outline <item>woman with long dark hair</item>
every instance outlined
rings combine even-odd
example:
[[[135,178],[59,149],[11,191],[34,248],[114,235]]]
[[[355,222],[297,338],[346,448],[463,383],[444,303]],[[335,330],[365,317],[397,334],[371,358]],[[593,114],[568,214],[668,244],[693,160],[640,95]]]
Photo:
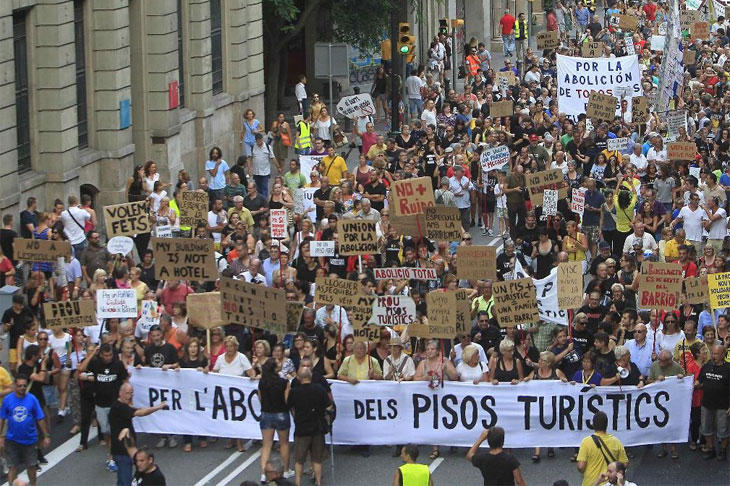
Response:
[[[147,195],[144,190],[144,169],[142,165],[135,165],[133,176],[128,179],[126,189],[128,202],[142,201],[146,199]]]
[[[289,431],[291,423],[289,412],[286,403],[290,389],[288,380],[279,377],[278,363],[274,358],[269,358],[261,365],[261,377],[258,387],[258,395],[261,405],[261,412],[260,427],[262,435],[261,465],[261,483],[266,482],[265,467],[269,460],[273,443],[274,434],[275,430],[279,440],[281,457],[286,471],[285,476],[290,477],[294,475],[293,471],[289,470]]]

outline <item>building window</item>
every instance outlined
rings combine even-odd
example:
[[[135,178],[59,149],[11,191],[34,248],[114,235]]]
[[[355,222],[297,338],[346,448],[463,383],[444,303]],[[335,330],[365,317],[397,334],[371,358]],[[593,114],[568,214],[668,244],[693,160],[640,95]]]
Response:
[[[78,147],[81,149],[88,147],[88,124],[87,101],[86,76],[85,42],[84,21],[84,0],[74,0],[75,51],[76,73],[77,116]]]
[[[183,16],[183,6],[184,0],[177,0],[177,34],[178,66],[178,82],[179,104],[180,107],[184,106],[185,99],[184,78],[184,55]]]
[[[223,92],[223,70],[222,47],[222,25],[221,4],[221,0],[210,0],[211,24],[211,30],[210,34],[212,59],[212,89],[214,95]]]
[[[15,86],[17,145],[18,171],[23,172],[31,170],[30,112],[28,68],[27,35],[26,22],[28,10],[14,12],[13,18]]]

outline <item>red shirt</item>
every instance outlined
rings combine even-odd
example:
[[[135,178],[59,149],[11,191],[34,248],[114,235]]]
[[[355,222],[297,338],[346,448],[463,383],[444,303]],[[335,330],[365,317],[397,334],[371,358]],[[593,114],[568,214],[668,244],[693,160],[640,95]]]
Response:
[[[160,303],[164,306],[166,314],[173,315],[173,304],[178,303],[185,303],[187,295],[194,293],[194,290],[186,284],[182,283],[173,290],[167,285],[163,290],[160,297]]]
[[[500,20],[500,25],[502,28],[502,34],[507,35],[511,34],[514,28],[515,21],[514,17],[507,13]]]
[[[689,260],[685,265],[682,266],[683,274],[683,278],[696,277],[698,276],[698,269],[696,264]],[[675,261],[680,264],[679,260]]]
[[[642,9],[646,16],[648,20],[653,21],[655,20],[657,8],[656,4],[652,3],[647,3]]]

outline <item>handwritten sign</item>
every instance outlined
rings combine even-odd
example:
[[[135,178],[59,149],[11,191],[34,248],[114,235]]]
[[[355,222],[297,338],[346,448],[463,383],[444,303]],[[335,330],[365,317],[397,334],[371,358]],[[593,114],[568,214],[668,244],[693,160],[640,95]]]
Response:
[[[72,254],[71,245],[68,241],[47,240],[15,238],[13,242],[14,256],[16,260],[42,262],[56,262],[59,257],[69,256]]]
[[[430,177],[420,177],[418,178],[394,181],[392,192],[394,205],[390,210],[397,216],[409,216],[417,214],[423,214],[426,207],[435,205],[433,192]]]
[[[310,257],[325,257],[334,256],[335,250],[335,242],[330,240],[313,240],[309,242],[310,252]]]
[[[359,295],[353,305],[347,307],[347,313],[353,328],[353,336],[355,342],[360,342],[375,341],[379,340],[380,334],[380,328],[368,325],[372,312],[372,307],[376,297],[371,295]]]
[[[45,320],[45,326],[49,328],[62,327],[79,327],[94,326],[98,324],[95,314],[95,304],[93,300],[77,300],[73,301],[51,302],[43,304],[43,308]]]
[[[558,305],[558,309],[576,309],[582,307],[583,295],[583,279],[582,262],[578,261],[558,263],[557,271]]]
[[[690,277],[684,279],[684,285],[686,297],[686,303],[697,305],[698,304],[704,304],[709,303],[708,292],[708,279],[706,275],[701,277]]]
[[[290,334],[298,332],[304,307],[304,302],[294,301],[287,301],[286,305],[287,315],[287,334]]]
[[[136,291],[133,289],[100,289],[96,291],[97,304],[96,307],[96,315],[100,318],[137,318],[137,302]]]
[[[456,250],[457,262],[457,279],[476,280],[489,279],[496,280],[496,250],[495,246],[477,245],[470,246],[458,246]]]
[[[276,289],[257,284],[250,283],[240,280],[222,277],[220,282],[221,302],[221,314],[225,321],[256,328],[266,330],[280,337],[286,334],[287,326],[286,293],[283,289]]]
[[[439,241],[461,241],[463,229],[461,223],[460,213],[458,208],[439,206],[427,207],[424,215],[426,226],[425,237]]]
[[[635,123],[639,123],[639,124],[648,122],[649,118],[648,99],[644,96],[632,97],[632,122]]]
[[[207,192],[186,190],[179,192],[176,198],[180,214],[180,226],[196,227],[197,224],[201,222],[207,224],[207,217],[209,205],[209,196]]]
[[[603,56],[603,48],[604,44],[601,42],[584,42],[581,47],[581,53],[582,57],[591,58],[597,58]]]
[[[110,254],[115,255],[126,255],[130,253],[134,247],[134,242],[131,237],[125,236],[118,236],[109,239],[107,243],[107,250]]]
[[[567,197],[568,191],[567,184],[560,169],[553,169],[530,174],[526,174],[526,184],[531,202],[536,206],[541,206],[543,203],[543,194],[545,189],[549,189],[558,190],[558,194],[561,199]]]
[[[664,51],[666,43],[666,35],[662,34],[663,35],[652,35],[650,39],[650,51]]]
[[[571,208],[571,212],[578,214],[582,216],[584,212],[585,202],[585,188],[573,188],[572,191]]]
[[[636,31],[638,28],[638,18],[633,16],[627,15],[618,14],[611,16],[611,21],[613,25],[617,25],[621,30],[630,31]]]
[[[693,39],[700,39],[705,40],[709,39],[710,33],[710,27],[708,22],[703,21],[701,22],[696,22],[692,24],[691,35]]]
[[[509,163],[510,159],[510,152],[507,146],[502,145],[497,147],[489,148],[483,151],[480,156],[480,161],[481,167],[484,172],[488,172],[494,170],[499,169]]]
[[[424,280],[424,281],[437,279],[437,273],[435,268],[403,267],[398,268],[392,267],[388,267],[384,268],[374,268],[374,276],[376,280],[392,279],[399,280]]]
[[[361,284],[356,281],[334,278],[317,277],[316,281],[315,294],[315,302],[326,305],[332,305],[349,306],[356,305],[361,294]]]
[[[137,321],[137,326],[142,326],[143,329],[148,332],[151,327],[160,323],[160,316],[158,303],[154,300],[143,300],[141,303],[141,310],[139,319]]]
[[[416,317],[416,308],[415,303],[411,297],[399,295],[388,295],[386,296],[378,296],[374,301],[372,309],[372,313],[368,323],[377,326],[387,326],[408,325],[415,321]]]
[[[456,296],[454,292],[445,292],[440,290],[436,290],[426,293],[426,302],[428,319],[429,335],[423,337],[453,339],[457,333],[455,324],[456,318]],[[412,324],[409,328],[409,334],[412,334]]]
[[[696,50],[685,48],[683,51],[683,64],[686,66],[690,66],[695,64],[696,60]]]
[[[703,21],[701,13],[697,10],[690,10],[686,10],[680,11],[680,25],[682,30],[690,30],[694,24]]]
[[[501,101],[493,102],[490,106],[490,116],[499,118],[502,117],[508,117],[514,115],[513,100],[505,100]]]
[[[730,272],[725,272],[721,273],[707,274],[708,284],[708,290],[710,307],[714,310],[714,309],[730,307]]]
[[[536,34],[537,48],[539,50],[549,49],[553,49],[560,46],[560,42],[559,35],[558,31],[548,31],[546,32],[540,32]]]
[[[666,118],[668,137],[671,141],[677,140],[682,134],[683,131],[686,132],[687,126],[687,110],[674,110],[666,113]]]
[[[543,196],[543,210],[542,214],[546,216],[555,216],[557,213],[558,191],[550,189],[545,189]]]
[[[496,73],[496,80],[498,88],[503,91],[507,89],[511,86],[517,85],[517,79],[514,73],[510,71],[500,71]]]
[[[641,308],[658,309],[671,309],[679,306],[681,290],[682,290],[682,266],[678,263],[643,262],[642,266],[639,284],[637,306]]]
[[[697,148],[695,142],[683,142],[671,142],[667,144],[667,157],[671,160],[691,161],[694,160],[697,153]]]
[[[153,237],[150,242],[155,260],[155,278],[161,280],[185,280],[206,281],[217,280],[218,274],[215,260],[214,245],[213,239],[174,238],[161,238]]]
[[[493,283],[493,287],[494,305],[493,312],[499,323],[500,327],[512,327],[521,324],[533,323],[539,321],[539,313],[537,304],[536,291],[532,278],[526,278]]]
[[[411,216],[393,216],[391,212],[390,222],[392,226],[398,234],[406,236],[416,236],[423,235],[425,231],[425,218],[424,214],[420,214]]]
[[[470,291],[466,289],[460,289],[455,291],[454,291],[456,303],[456,319],[455,321],[456,333],[469,333],[471,330],[472,319],[471,318],[471,309],[472,301],[469,296]]]
[[[622,137],[620,138],[615,138],[611,139],[611,138],[607,139],[607,149],[610,151],[614,151],[623,152],[627,150],[629,143],[630,138],[626,137]]]
[[[591,91],[586,112],[587,116],[595,120],[613,120],[616,110],[617,98],[613,96],[601,93],[597,91]]]
[[[205,329],[210,329],[222,326],[226,324],[221,317],[221,293],[215,292],[196,293],[187,295],[186,300],[189,321],[191,325]]]
[[[360,219],[341,219],[337,221],[337,229],[340,255],[353,255],[374,254],[378,252],[376,221]]]
[[[107,237],[121,236],[128,236],[147,233],[151,232],[151,226],[148,213],[147,203],[144,201],[139,201],[114,205],[104,206],[103,211],[105,219]]]
[[[270,234],[273,239],[284,239],[288,236],[287,233],[287,209],[270,209]]]
[[[375,114],[375,106],[371,96],[368,92],[359,94],[343,97],[336,106],[337,112],[348,118],[354,119],[365,116],[371,116]]]
[[[633,41],[632,37],[628,34],[626,38],[625,37],[626,54],[631,56],[636,55],[635,47]]]

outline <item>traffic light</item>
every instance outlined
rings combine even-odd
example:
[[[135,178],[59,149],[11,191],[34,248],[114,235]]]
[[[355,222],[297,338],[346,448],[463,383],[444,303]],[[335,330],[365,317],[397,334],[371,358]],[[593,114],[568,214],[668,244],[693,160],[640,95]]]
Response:
[[[443,18],[439,20],[439,27],[438,31],[439,35],[443,34],[444,36],[448,36],[449,34],[449,19],[447,18]]]
[[[397,47],[400,54],[405,55],[410,55],[414,51],[415,37],[411,33],[411,28],[409,23],[405,22],[401,22],[399,25],[399,30],[398,43]]]

